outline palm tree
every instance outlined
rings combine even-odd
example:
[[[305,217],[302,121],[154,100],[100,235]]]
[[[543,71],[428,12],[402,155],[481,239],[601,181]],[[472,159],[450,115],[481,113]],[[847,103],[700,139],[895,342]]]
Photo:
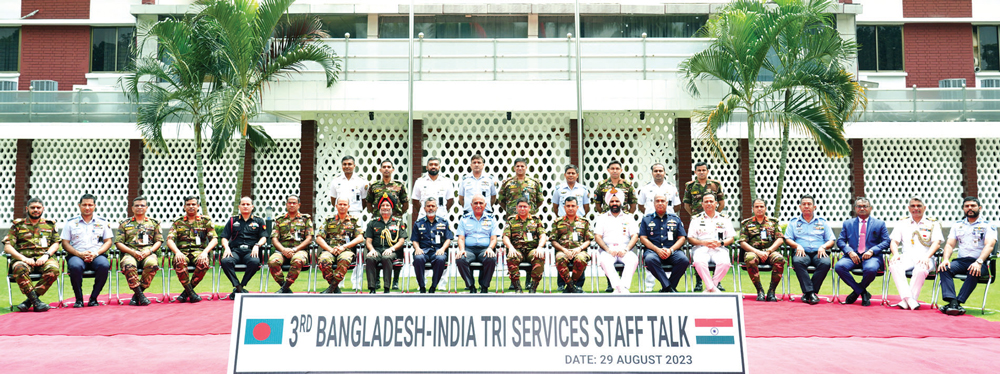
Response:
[[[137,106],[137,126],[147,147],[170,154],[170,150],[163,136],[163,124],[170,122],[189,122],[194,132],[197,186],[201,201],[206,202],[204,175],[203,146],[202,138],[205,127],[210,121],[209,103],[216,86],[210,79],[215,64],[212,58],[211,23],[200,17],[187,17],[182,19],[165,19],[147,27],[145,40],[156,41],[158,48],[158,56],[137,58],[134,74],[122,78],[120,82],[129,100]],[[208,204],[202,203],[202,214],[207,216]]]
[[[238,141],[239,163],[234,201],[234,212],[239,202],[243,176],[243,154],[248,140],[255,149],[264,150],[275,143],[262,127],[249,125],[249,120],[260,113],[261,99],[265,85],[279,77],[303,70],[307,61],[317,63],[324,70],[327,87],[333,86],[340,68],[339,61],[331,47],[316,42],[319,38],[327,37],[318,18],[308,17],[284,21],[282,17],[294,0],[265,0],[259,4],[257,0],[199,0],[197,4],[206,6],[199,14],[218,22],[219,28],[214,37],[216,43],[214,52],[218,65],[217,77],[221,86],[213,99],[211,116],[213,125],[211,152],[212,157],[220,157],[235,136]]]
[[[833,3],[829,0],[775,0],[776,6],[765,4],[758,0],[735,0],[720,11],[702,30],[704,36],[715,38],[713,43],[681,64],[689,91],[695,96],[699,95],[697,81],[709,78],[717,79],[728,86],[729,91],[714,109],[695,111],[693,118],[702,125],[701,136],[708,139],[714,153],[725,160],[716,135],[718,130],[729,123],[735,110],[746,111],[749,151],[749,183],[752,199],[756,199],[755,156],[757,126],[778,126],[782,133],[781,156],[775,208],[775,216],[779,215],[790,128],[809,134],[828,157],[842,157],[851,153],[842,127],[859,106],[865,106],[864,91],[841,66],[852,57],[856,50],[854,42],[844,41],[823,14]],[[763,81],[761,73],[773,73],[774,82]]]

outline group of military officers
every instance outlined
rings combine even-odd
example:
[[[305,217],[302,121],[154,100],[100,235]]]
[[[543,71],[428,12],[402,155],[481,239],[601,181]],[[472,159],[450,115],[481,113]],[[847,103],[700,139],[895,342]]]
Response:
[[[266,260],[270,274],[280,286],[278,293],[291,293],[291,286],[309,261],[308,246],[314,241],[321,250],[317,265],[329,286],[321,293],[341,293],[340,286],[362,243],[369,291],[374,294],[379,287],[378,266],[382,268],[385,294],[395,285],[392,269],[403,257],[403,246],[408,236],[413,245],[413,264],[420,293],[435,292],[445,270],[452,240],[458,241],[455,263],[470,293],[487,292],[499,255],[505,254],[512,290],[521,292],[520,264],[529,263],[527,292],[536,292],[544,270],[547,243],[551,243],[563,293],[580,293],[592,240],[599,246],[597,262],[608,278],[609,292],[628,293],[640,257],[632,249],[642,243],[642,262],[651,281],[660,282],[660,292],[677,292],[676,286],[689,266],[694,265],[699,283],[695,291],[718,292],[731,264],[729,248],[739,237],[738,247],[759,301],[778,301],[775,292],[781,280],[786,260],[779,250],[784,243],[794,250],[793,267],[801,286],[803,303],[818,304],[817,293],[831,265],[829,255],[835,244],[844,255],[833,267],[852,291],[844,302],[870,305],[869,285],[883,266],[882,251],[887,248],[893,253],[888,265],[901,296],[900,309],[917,309],[920,289],[942,240],[940,224],[922,215],[926,208],[918,197],[909,201],[910,216],[899,221],[890,236],[883,221],[871,217],[871,202],[862,196],[854,202],[854,218],[845,221],[839,238],[835,238],[826,219],[816,216],[816,198],[806,195],[799,199],[800,216],[791,220],[783,233],[776,218],[767,217],[764,199],[752,201],[753,216],[741,222],[739,235],[722,211],[726,200],[719,181],[708,179],[708,164],[695,164],[695,179],[687,183],[682,201],[676,188],[665,181],[665,167],[658,163],[651,167],[653,181],[637,191],[622,175],[622,163],[613,160],[607,167],[609,178],[599,183],[593,195],[579,182],[575,165],[564,168],[565,181],[552,191],[552,210],[559,215],[548,230],[536,214],[543,201],[540,181],[527,176],[527,159],[515,159],[515,175],[501,183],[484,171],[484,158],[478,154],[470,160],[471,173],[461,177],[456,193],[464,213],[454,234],[446,217],[456,192],[451,180],[440,175],[440,159],[431,156],[426,166],[427,173],[415,182],[412,196],[415,224],[409,237],[401,215],[408,209],[406,187],[393,179],[394,166],[389,160],[381,162],[379,180],[371,184],[355,174],[352,156],[342,158],[342,174],[334,179],[329,195],[337,213],[327,218],[315,234],[311,217],[299,212],[298,196],[286,197],[286,213],[275,220],[270,236],[274,251]],[[77,307],[83,307],[82,274],[87,269],[95,272],[95,286],[86,306],[96,306],[109,269],[107,253],[113,243],[121,253],[120,268],[134,294],[129,305],[149,305],[144,293],[159,269],[156,253],[164,242],[158,221],[146,216],[148,204],[143,196],[132,200],[132,216],[120,223],[117,238],[106,220],[94,214],[96,198],[88,193],[79,200],[80,216],[69,219],[57,238],[54,222],[41,217],[45,207],[37,197],[28,201],[25,218],[15,220],[3,244],[14,262],[10,269],[27,300],[16,307],[21,310],[45,311],[50,307],[38,300],[59,275],[59,265],[52,257],[60,246],[66,250]],[[245,288],[260,266],[260,251],[266,240],[267,222],[253,214],[253,200],[243,197],[237,214],[224,223],[220,241],[210,218],[199,215],[200,204],[196,196],[184,197],[184,215],[174,221],[165,243],[173,255],[173,266],[184,289],[178,301],[198,302],[202,299],[194,290],[209,268],[208,254],[222,242],[221,268],[234,287],[230,297],[247,292]],[[946,314],[963,314],[962,306],[978,283],[968,280],[956,296],[952,279],[957,273],[979,277],[996,241],[996,229],[979,216],[980,202],[971,196],[963,202],[964,219],[956,223],[945,244],[943,262],[936,268],[941,275]],[[687,229],[673,208],[680,204],[693,216]],[[770,265],[771,280],[765,289],[758,274],[762,264]],[[593,225],[584,217],[592,203],[599,214]],[[505,229],[500,230],[497,208],[507,213]],[[430,261],[433,277],[427,288],[424,272]],[[364,225],[360,220],[362,208],[374,216]],[[646,215],[637,223],[631,218],[637,207]],[[481,263],[479,278],[473,279],[472,262]],[[851,270],[862,268],[862,282],[854,281]],[[33,270],[42,278],[32,287],[29,276]],[[238,264],[244,264],[242,280],[235,277]],[[689,241],[691,260],[680,248]],[[912,284],[907,284],[905,271],[912,271]],[[947,261],[957,248],[959,259]],[[621,275],[614,267],[623,264]]]

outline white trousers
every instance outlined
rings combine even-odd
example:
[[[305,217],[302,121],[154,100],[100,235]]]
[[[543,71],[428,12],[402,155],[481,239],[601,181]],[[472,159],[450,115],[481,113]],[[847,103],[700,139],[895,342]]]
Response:
[[[919,298],[922,286],[930,271],[923,265],[918,263],[922,254],[915,254],[911,255],[904,253],[894,262],[890,261],[889,267],[891,275],[899,294],[902,299],[912,298],[916,300]],[[906,271],[912,269],[911,284],[907,284]]]
[[[705,291],[710,292],[716,289],[716,285],[720,283],[727,273],[731,265],[728,248],[724,247],[720,247],[716,249],[701,246],[694,251],[692,255],[693,259],[693,266],[705,285]],[[709,261],[713,261],[716,266],[714,277],[709,275]]]
[[[614,256],[606,251],[601,250],[597,257],[599,264],[608,278],[611,286],[617,291],[622,291],[623,287],[626,291],[631,285],[633,276],[638,264],[638,256],[632,251],[627,251],[624,256],[620,257]],[[614,265],[620,262],[625,265],[622,275],[619,277]]]

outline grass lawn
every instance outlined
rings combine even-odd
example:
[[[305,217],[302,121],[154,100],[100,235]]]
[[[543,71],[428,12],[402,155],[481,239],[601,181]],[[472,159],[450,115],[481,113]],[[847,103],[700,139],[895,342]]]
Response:
[[[982,305],[984,285],[979,285],[971,298],[965,305],[969,314],[992,321],[1000,321],[1000,291],[991,286],[986,315],[981,315],[978,309],[970,309]],[[256,291],[261,276],[266,276],[270,293],[276,291],[279,287],[265,271],[260,271],[251,282],[249,289]],[[163,291],[161,278],[166,272],[160,269],[151,287],[146,292],[147,296],[155,296]],[[112,273],[109,280],[113,293],[116,274],[120,278],[121,286],[120,292],[127,298],[131,296],[131,291],[127,287],[124,277],[120,274]],[[198,293],[209,293],[212,288],[211,269],[197,289]],[[304,271],[292,288],[295,292],[305,291],[308,275]],[[43,301],[53,303],[58,300],[57,283],[42,297]],[[16,305],[25,299],[20,292],[15,283],[9,283],[13,301]],[[932,289],[932,282],[928,280],[923,288],[920,300],[926,302],[930,300]],[[755,293],[746,272],[741,272],[744,291],[748,293]],[[5,294],[0,301],[0,314],[9,313],[11,304]],[[220,271],[221,282],[220,291],[226,295],[233,289]],[[171,277],[170,288],[173,293],[179,293],[182,289],[175,274]],[[791,281],[792,292],[798,294],[800,289],[794,274],[789,272],[786,279]],[[69,298],[73,296],[68,274],[64,274],[65,297]],[[722,282],[728,292],[736,291],[731,274]],[[832,285],[828,276],[821,294],[832,294]],[[869,289],[874,295],[880,291],[881,278],[878,278]],[[88,296],[93,284],[93,279],[84,279],[84,293]],[[606,278],[600,276],[598,289],[603,291],[606,287]],[[638,292],[639,280],[636,275],[631,288],[632,292]],[[317,287],[321,290],[327,287],[326,281],[320,278]],[[894,295],[896,291],[893,282],[889,281],[889,295]],[[409,291],[417,291],[416,281],[411,279]],[[583,290],[589,291],[593,280],[589,278]],[[0,267],[0,274],[7,275],[7,265]],[[350,272],[344,289],[346,293],[350,287]],[[770,279],[769,273],[762,273],[762,279],[766,281]],[[848,292],[846,286],[841,285],[841,295]],[[460,289],[464,290],[464,284],[459,279]],[[687,286],[682,282],[678,289],[683,289]],[[956,288],[961,288],[960,281],[956,281]],[[693,271],[689,281],[694,282]],[[401,288],[404,283],[402,278],[400,282]],[[526,279],[522,275],[522,282]],[[322,275],[317,271],[317,276]]]

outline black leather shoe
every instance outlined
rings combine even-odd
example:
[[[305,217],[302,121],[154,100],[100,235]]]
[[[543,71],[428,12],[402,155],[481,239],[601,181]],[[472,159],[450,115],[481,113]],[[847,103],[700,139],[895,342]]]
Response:
[[[566,287],[565,285],[561,285],[557,287],[559,292],[564,292]]]
[[[85,305],[83,301],[81,300],[76,300],[73,305],[73,308],[83,308]]]
[[[515,283],[513,281],[508,288],[507,290],[510,291],[516,291],[515,287]]]
[[[400,289],[397,281],[394,280],[392,284],[391,290],[398,290]]]
[[[949,314],[949,311],[953,308],[958,305],[956,301],[952,300],[939,308],[939,311],[945,314]]]
[[[187,290],[184,290],[175,300],[175,301],[181,303],[186,302],[188,301],[189,293]]]
[[[237,293],[235,289],[234,291],[229,294],[228,297],[229,300],[235,300],[235,294]]]
[[[855,292],[851,292],[845,299],[843,303],[844,304],[853,304],[857,300],[860,295]]]
[[[563,290],[561,291],[564,293],[575,293],[574,289],[576,288],[571,284],[567,284]]]
[[[871,295],[870,293],[866,291],[862,296],[862,306],[866,306],[866,307],[871,305]]]
[[[99,306],[100,304],[96,297],[90,299],[87,304],[88,307],[92,307]]]
[[[720,282],[718,285],[717,283],[717,289],[720,291],[724,292],[726,291],[724,287],[723,287]]]
[[[30,310],[32,305],[31,306],[30,300],[25,300],[25,301],[15,306],[15,310],[22,312],[26,312]]]
[[[703,285],[701,281],[698,281],[694,287],[693,290],[693,292],[702,292],[703,290]]]
[[[811,299],[811,293],[805,293],[800,297],[800,301],[804,303],[810,303]]]
[[[673,291],[671,287],[663,287],[658,291],[661,293],[672,293]]]
[[[472,287],[468,287],[467,289],[468,289],[470,294],[475,294],[477,292],[476,288]]]
[[[606,293],[610,293],[614,292],[614,291],[613,287],[609,284],[607,288],[606,288],[604,292]]]
[[[577,293],[581,294],[585,292],[583,290],[581,287],[574,287],[573,292],[573,293]]]
[[[947,314],[953,316],[957,316],[962,315],[966,313],[965,309],[959,304],[950,309],[949,310]],[[37,310],[37,305],[36,307],[36,312]]]
[[[370,289],[369,295],[370,294],[376,294],[376,289]]]
[[[383,293],[385,294],[389,294],[391,291],[391,289],[389,288],[384,288]]]
[[[776,297],[775,292],[772,290],[771,290],[767,293],[765,301],[766,300],[768,302],[777,302],[778,300]]]
[[[332,294],[333,292],[334,285],[331,285],[327,287],[327,288],[320,292],[322,294]]]
[[[516,293],[521,293],[522,291],[521,287],[520,286],[520,282],[514,282],[516,283],[512,283],[511,287],[509,289]]]
[[[194,292],[191,292],[188,297],[188,301],[191,303],[195,303],[199,302],[203,300],[201,296]]]
[[[806,302],[811,305],[815,305],[819,303],[821,301],[816,293],[811,293],[808,301]]]
[[[422,294],[427,292],[426,289],[427,288],[421,287],[419,289],[419,293],[421,293]]]
[[[529,294],[533,294],[537,292],[536,288],[529,288],[528,291]]]
[[[764,301],[766,300],[766,296],[763,290],[759,290],[758,288],[757,293],[756,301]]]

